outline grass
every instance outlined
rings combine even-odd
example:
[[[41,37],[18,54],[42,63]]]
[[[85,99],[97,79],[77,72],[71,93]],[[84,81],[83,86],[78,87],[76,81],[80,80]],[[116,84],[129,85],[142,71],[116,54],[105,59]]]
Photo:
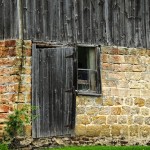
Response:
[[[150,150],[150,146],[83,146],[81,147],[67,147],[57,148],[43,149],[46,150]]]
[[[8,146],[5,144],[0,144],[0,150],[8,150]]]

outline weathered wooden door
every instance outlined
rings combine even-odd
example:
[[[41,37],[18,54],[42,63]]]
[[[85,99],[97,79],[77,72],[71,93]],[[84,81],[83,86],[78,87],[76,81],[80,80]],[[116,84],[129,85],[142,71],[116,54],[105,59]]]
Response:
[[[32,121],[32,134],[34,138],[39,137],[45,137],[66,135],[70,135],[74,126],[75,112],[75,105],[73,79],[73,70],[74,62],[73,58],[74,48],[36,48],[36,46],[33,46],[32,71],[32,106],[36,106],[36,110],[32,111],[34,115],[38,115],[36,119]]]

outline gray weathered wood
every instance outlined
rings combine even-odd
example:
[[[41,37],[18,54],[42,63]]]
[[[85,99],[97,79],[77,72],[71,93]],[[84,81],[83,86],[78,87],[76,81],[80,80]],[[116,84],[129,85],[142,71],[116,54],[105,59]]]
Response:
[[[32,113],[38,115],[36,120],[33,120],[33,137],[46,137],[60,135],[68,135],[72,133],[72,131],[70,127],[72,126],[72,118],[74,112],[72,107],[73,105],[73,93],[71,92],[64,92],[67,90],[72,88],[73,86],[73,59],[71,58],[64,58],[67,56],[72,54],[73,52],[73,48],[39,48],[37,49],[34,45],[33,50],[33,69],[32,67],[33,72],[32,77],[33,77],[32,84],[32,101],[33,101],[32,105],[36,106],[37,110]]]
[[[65,43],[74,43],[95,44],[114,45],[130,47],[141,47],[150,48],[150,31],[149,33],[150,27],[150,0],[52,0],[23,0],[23,7],[22,5],[23,13],[24,39],[30,39],[34,41],[60,42]],[[0,17],[1,20],[0,25],[0,39],[19,38],[18,33],[18,29],[19,15],[17,9],[17,0],[1,0],[0,3],[1,12]]]

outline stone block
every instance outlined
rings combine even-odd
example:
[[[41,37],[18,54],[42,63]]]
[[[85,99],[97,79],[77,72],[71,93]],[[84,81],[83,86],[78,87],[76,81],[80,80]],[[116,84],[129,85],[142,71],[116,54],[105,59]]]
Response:
[[[25,131],[25,135],[29,137],[31,136],[32,130],[32,126],[30,125],[25,125],[25,129],[24,127]]]
[[[134,124],[134,120],[133,116],[129,115],[128,117],[127,115],[128,125],[130,125]]]
[[[144,117],[142,116],[134,116],[134,124],[137,124],[142,125],[143,123]]]
[[[123,72],[116,72],[118,73],[112,72],[114,73],[109,73],[108,75],[108,79],[119,80],[125,80],[125,73]]]
[[[127,116],[118,116],[118,124],[127,124]]]
[[[114,101],[112,97],[110,97],[106,99],[103,101],[103,106],[113,106],[114,105]]]
[[[105,107],[101,107],[99,111],[99,115],[110,115],[111,108],[109,107],[103,106]]]
[[[126,137],[128,134],[128,126],[124,125],[112,125],[111,128],[111,135],[113,136],[117,136]]]
[[[130,126],[129,127],[129,134],[132,138],[132,136],[136,136],[138,139],[139,133],[139,125],[132,125]]]
[[[118,64],[125,63],[125,60],[123,55],[111,55],[110,57],[110,61],[111,63]]]
[[[95,99],[96,106],[97,105],[98,105],[102,104],[103,100],[102,97],[99,97]]]
[[[86,114],[89,115],[95,115],[99,114],[100,109],[98,107],[94,107],[90,106],[92,107],[86,107]]]
[[[102,66],[102,70],[111,70],[109,71],[113,70],[113,67],[111,63],[102,63],[101,66]]]
[[[149,107],[150,109],[150,98],[148,98],[147,100],[146,98],[145,105],[148,109]]]
[[[145,100],[141,98],[135,98],[134,103],[134,104],[139,106],[140,107],[144,106],[145,104]]]
[[[109,63],[109,56],[111,55],[107,54],[102,54],[101,58],[102,56],[101,60],[102,59],[103,64],[104,63]]]
[[[76,114],[85,114],[85,107],[83,106],[78,106],[76,110]]]
[[[131,97],[140,97],[140,93],[141,89],[129,89],[128,91],[128,95],[126,96]]]
[[[142,79],[142,73],[140,72],[126,72],[125,75],[126,80],[130,81],[135,80],[133,81],[138,81]]]
[[[150,126],[140,126],[140,131],[139,129],[140,133],[140,135],[143,139],[144,136],[144,138],[148,138],[150,134]]]
[[[85,103],[85,98],[82,96],[76,96],[76,105],[78,106],[82,106],[83,105],[84,107]]]
[[[117,47],[112,47],[111,52],[110,50],[110,54],[114,55],[118,55],[119,53],[119,48]]]
[[[102,125],[100,129],[100,137],[110,137],[110,126],[108,125]]]
[[[123,115],[130,115],[131,111],[131,107],[127,106],[122,106],[121,113]]]
[[[121,113],[121,107],[112,107],[111,110],[111,115],[120,115]]]
[[[127,84],[129,84],[129,88],[132,89],[141,89],[141,83],[137,81],[131,81]]]
[[[89,116],[87,115],[77,115],[76,118],[76,123],[78,124],[82,124],[86,125],[91,123],[91,120]]]
[[[92,97],[87,96],[85,97],[84,98],[86,107],[87,106],[94,106],[94,101],[96,100]]]
[[[131,114],[134,115],[138,115],[140,112],[140,108],[138,107],[132,107],[131,110]]]
[[[87,125],[86,128],[86,136],[95,137],[100,135],[100,128],[101,130],[100,125]]]
[[[125,64],[130,64],[134,65],[135,63],[135,65],[139,64],[139,60],[138,56],[132,56],[126,55],[128,56],[124,56],[125,60]]]
[[[30,40],[25,40],[24,43],[25,48],[31,48],[32,46],[32,41]]]
[[[150,125],[150,117],[145,117],[145,123],[146,125]]]
[[[114,102],[115,106],[122,105],[123,105],[124,101],[125,100],[121,97],[117,96],[115,97],[114,98]]]
[[[142,72],[146,71],[146,66],[144,65],[133,65],[132,71],[135,72]]]
[[[142,108],[141,107],[140,113],[141,115],[148,116],[149,114],[149,110],[150,112],[149,108],[144,108],[146,107]]]
[[[125,98],[124,102],[126,104],[124,105],[133,106],[133,103],[134,99],[130,97],[126,97],[128,98]]]
[[[107,117],[107,124],[111,124],[109,125],[113,124],[117,124],[118,120],[116,115],[111,115]]]
[[[77,124],[75,127],[75,135],[78,136],[85,136],[86,134],[86,126],[82,124]]]
[[[103,125],[101,124],[106,124],[106,116],[97,115],[99,116],[94,116],[92,120],[93,120],[92,123],[92,124]]]

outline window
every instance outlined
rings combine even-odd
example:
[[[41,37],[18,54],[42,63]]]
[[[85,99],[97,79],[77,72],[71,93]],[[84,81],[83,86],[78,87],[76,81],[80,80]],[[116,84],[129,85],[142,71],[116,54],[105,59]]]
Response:
[[[78,47],[78,72],[77,85],[77,89],[79,94],[91,95],[95,94],[94,95],[100,94],[100,60],[100,48],[98,47]]]

